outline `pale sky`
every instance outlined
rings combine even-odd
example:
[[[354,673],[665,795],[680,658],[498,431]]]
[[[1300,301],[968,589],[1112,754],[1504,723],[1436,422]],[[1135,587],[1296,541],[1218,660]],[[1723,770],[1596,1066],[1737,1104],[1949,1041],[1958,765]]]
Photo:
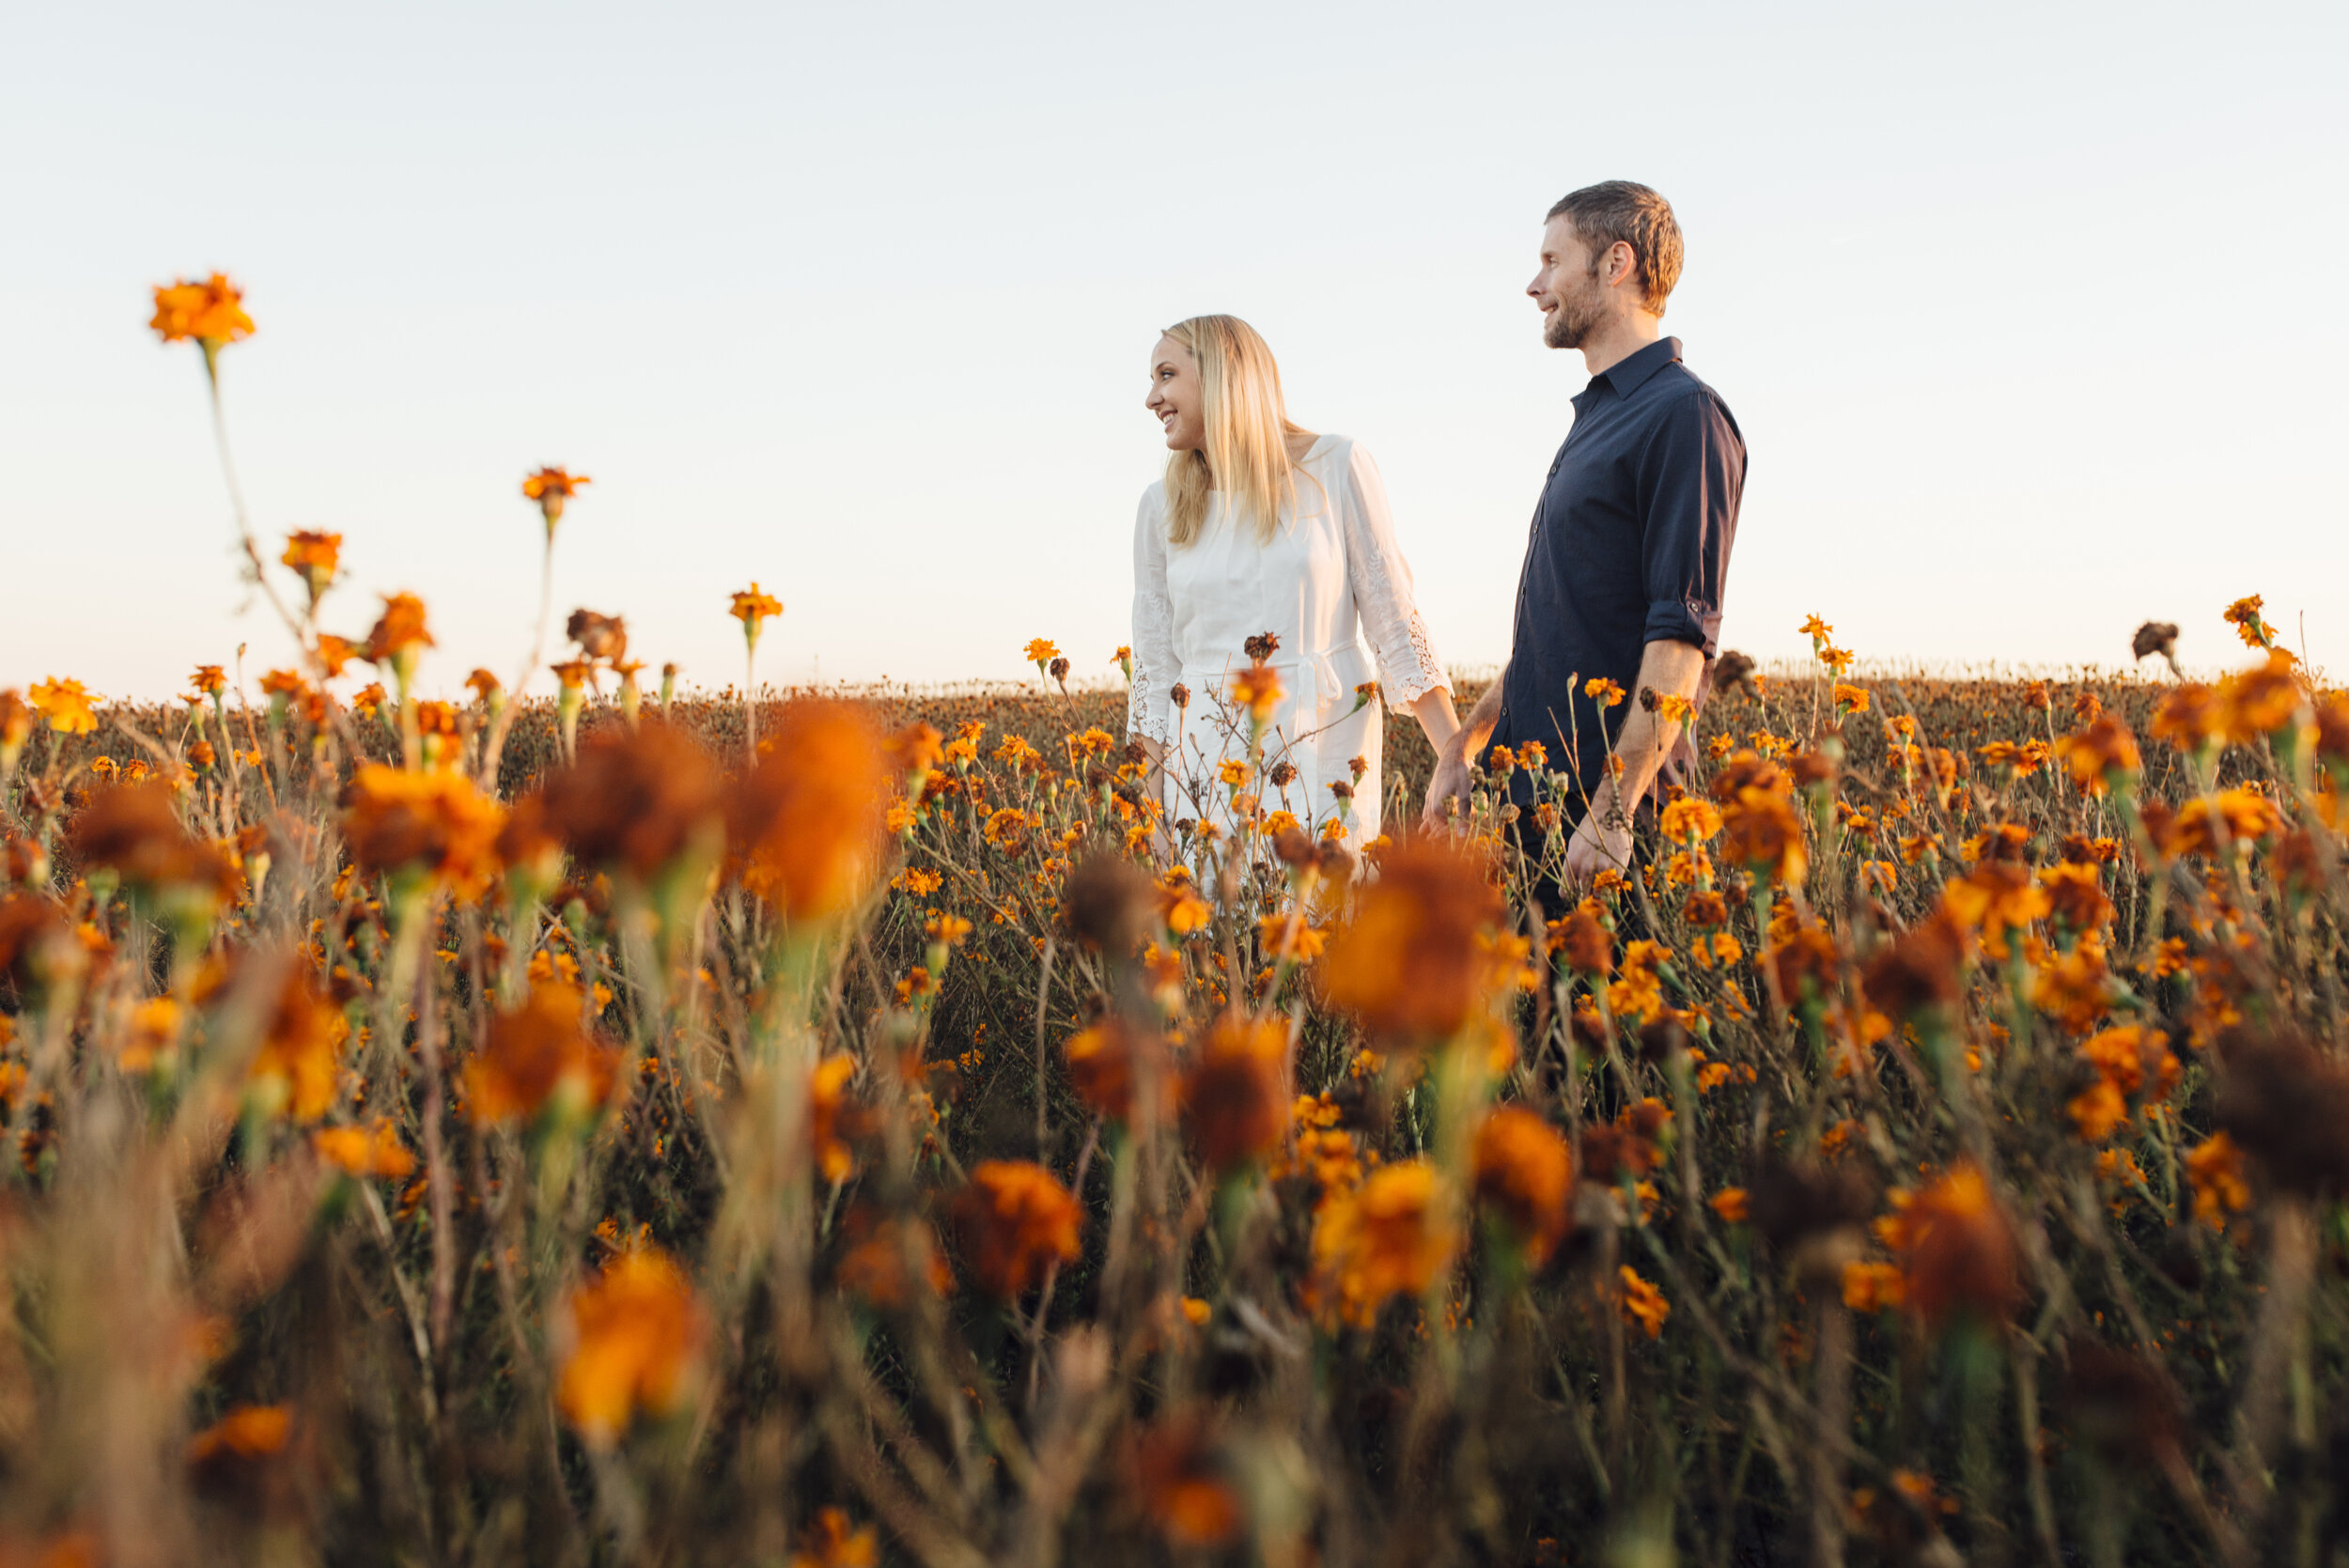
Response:
[[[224,356],[232,430],[259,532],[339,530],[350,573],[325,623],[355,637],[390,589],[422,594],[440,639],[423,685],[450,691],[477,662],[511,677],[535,608],[538,520],[516,487],[542,461],[595,476],[563,525],[555,604],[625,614],[638,655],[715,686],[740,673],[728,594],[754,578],[788,606],[760,647],[765,679],[1018,677],[1027,638],[1051,636],[1092,675],[1128,636],[1134,504],[1165,458],[1141,398],[1158,330],[1203,310],[1247,317],[1279,354],[1294,418],[1364,442],[1383,469],[1435,642],[1455,666],[1501,660],[1531,506],[1585,377],[1579,355],[1544,349],[1525,287],[1545,209],[1569,188],[1618,176],[1655,184],[1677,208],[1688,260],[1664,325],[1737,414],[1751,458],[1722,640],[1762,657],[1806,651],[1794,628],[1815,609],[1866,659],[2110,664],[2145,617],[2181,621],[2189,662],[2239,663],[2219,610],[2249,592],[2322,664],[2349,671],[2341,466],[2349,239],[2349,7],[2327,5],[122,5],[92,0],[12,13],[0,63],[0,686],[72,674],[107,695],[165,696],[249,640],[248,679],[288,655],[263,605],[243,606],[194,355],[147,332],[149,285],[220,267],[242,285],[260,333]]]

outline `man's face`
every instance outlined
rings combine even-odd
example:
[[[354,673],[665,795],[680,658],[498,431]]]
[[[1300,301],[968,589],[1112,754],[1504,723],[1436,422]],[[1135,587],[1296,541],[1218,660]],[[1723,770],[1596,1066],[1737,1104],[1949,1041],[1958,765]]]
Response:
[[[1539,269],[1526,290],[1543,312],[1545,345],[1554,349],[1579,349],[1608,315],[1607,291],[1598,281],[1590,249],[1564,216],[1548,220],[1542,237]]]

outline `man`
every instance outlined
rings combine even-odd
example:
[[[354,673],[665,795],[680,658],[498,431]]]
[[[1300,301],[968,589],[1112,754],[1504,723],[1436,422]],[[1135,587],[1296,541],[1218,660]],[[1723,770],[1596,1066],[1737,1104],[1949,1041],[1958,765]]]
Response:
[[[1510,662],[1440,755],[1427,795],[1424,822],[1438,826],[1469,789],[1469,763],[1491,746],[1541,742],[1551,767],[1579,781],[1569,807],[1580,815],[1566,853],[1565,880],[1584,883],[1602,867],[1630,864],[1633,811],[1649,793],[1683,731],[1672,697],[1695,706],[1707,687],[1746,465],[1743,437],[1723,400],[1682,365],[1680,341],[1660,336],[1659,320],[1682,269],[1683,240],[1669,204],[1652,188],[1612,180],[1571,193],[1548,211],[1538,271],[1527,291],[1543,312],[1546,344],[1581,351],[1591,377],[1536,506],[1518,592]],[[1530,809],[1532,782],[1523,769],[1511,776],[1513,800]],[[1586,689],[1603,678],[1626,695],[1612,706]]]

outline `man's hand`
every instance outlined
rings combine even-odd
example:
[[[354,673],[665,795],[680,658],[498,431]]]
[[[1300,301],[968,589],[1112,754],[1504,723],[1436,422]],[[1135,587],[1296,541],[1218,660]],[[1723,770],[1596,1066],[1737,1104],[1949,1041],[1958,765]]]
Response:
[[[1463,815],[1468,807],[1470,780],[1463,741],[1465,735],[1456,737],[1440,751],[1427,788],[1421,823],[1423,829],[1432,831],[1446,828],[1450,823],[1449,804],[1456,799]]]
[[[1629,875],[1634,838],[1628,818],[1612,809],[1603,812],[1595,807],[1579,824],[1567,847],[1563,881],[1571,888],[1585,888],[1601,869],[1611,868]],[[1612,826],[1606,820],[1609,816],[1615,819]]]

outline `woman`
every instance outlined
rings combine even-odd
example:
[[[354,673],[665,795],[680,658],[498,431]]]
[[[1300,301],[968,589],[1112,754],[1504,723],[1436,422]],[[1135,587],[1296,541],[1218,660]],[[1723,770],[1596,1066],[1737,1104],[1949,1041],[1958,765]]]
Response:
[[[1286,810],[1314,833],[1335,815],[1358,847],[1380,832],[1382,696],[1409,706],[1439,753],[1458,727],[1446,675],[1418,613],[1378,474],[1368,454],[1345,436],[1313,434],[1287,421],[1276,362],[1263,339],[1239,318],[1211,314],[1170,327],[1152,352],[1147,409],[1161,420],[1171,455],[1164,479],[1146,489],[1137,513],[1129,732],[1171,782],[1166,806],[1174,815],[1228,819],[1234,791],[1256,794],[1264,812]],[[1260,769],[1236,781],[1250,757],[1251,718],[1227,689],[1268,634],[1275,645],[1265,660],[1283,693],[1264,722]],[[1357,695],[1376,676],[1378,693]]]

